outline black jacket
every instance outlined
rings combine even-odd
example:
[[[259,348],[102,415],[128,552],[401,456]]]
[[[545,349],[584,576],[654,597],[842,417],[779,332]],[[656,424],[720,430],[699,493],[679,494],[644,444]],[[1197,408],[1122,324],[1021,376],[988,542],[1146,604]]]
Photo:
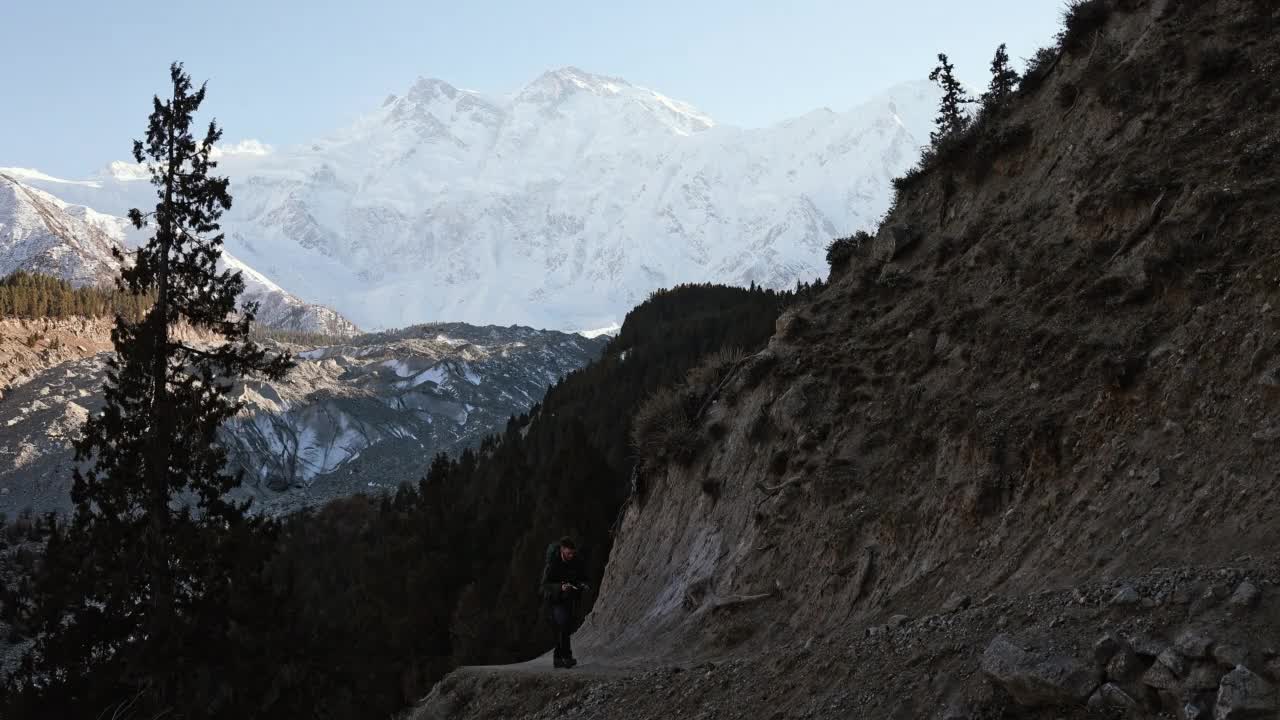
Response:
[[[545,599],[556,602],[575,598],[579,591],[572,591],[565,593],[560,589],[563,583],[581,584],[585,582],[586,576],[581,554],[576,555],[572,561],[567,562],[563,561],[560,555],[558,542],[548,547],[540,583],[541,594]]]

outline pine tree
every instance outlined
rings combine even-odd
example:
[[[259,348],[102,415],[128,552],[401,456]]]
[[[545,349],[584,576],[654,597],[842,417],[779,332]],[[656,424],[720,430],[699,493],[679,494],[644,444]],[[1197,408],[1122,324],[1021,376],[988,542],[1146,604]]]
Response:
[[[1018,73],[1010,67],[1006,48],[1006,44],[1002,43],[997,49],[990,66],[992,76],[987,92],[982,95],[982,101],[985,107],[995,107],[1001,104],[1012,94],[1020,79]]]
[[[245,284],[238,273],[216,270],[223,240],[217,220],[231,205],[227,179],[213,176],[211,152],[222,133],[212,121],[201,140],[193,133],[193,117],[205,98],[205,86],[195,90],[180,63],[170,67],[171,95],[154,99],[145,141],[134,141],[133,158],[149,168],[158,199],[153,212],[131,209],[129,216],[136,229],[152,228],[152,238],[125,264],[119,284],[134,295],[155,300],[139,320],[118,315],[112,335],[116,355],[109,361],[104,410],[88,419],[76,448],[77,462],[89,468],[73,472],[74,517],[61,546],[76,556],[74,564],[61,557],[49,565],[64,569],[45,583],[42,634],[18,678],[21,691],[80,717],[132,697],[132,711],[168,713],[184,684],[213,674],[191,667],[200,656],[193,642],[219,614],[208,607],[209,599],[225,594],[230,568],[219,556],[222,540],[253,522],[246,514],[247,503],[237,504],[225,497],[241,480],[225,471],[226,452],[215,442],[218,428],[240,408],[230,395],[234,381],[250,374],[279,380],[293,364],[288,355],[271,356],[248,338],[256,306],[235,307]],[[222,336],[221,345],[197,348],[178,339],[171,330],[180,323]]]
[[[940,103],[939,115],[936,120],[936,129],[931,134],[932,143],[936,146],[945,139],[954,136],[967,128],[969,120],[963,109],[964,105],[972,103],[972,99],[966,94],[962,85],[954,76],[954,68],[945,53],[938,54],[939,65],[928,75],[930,80],[937,83],[944,93]]]

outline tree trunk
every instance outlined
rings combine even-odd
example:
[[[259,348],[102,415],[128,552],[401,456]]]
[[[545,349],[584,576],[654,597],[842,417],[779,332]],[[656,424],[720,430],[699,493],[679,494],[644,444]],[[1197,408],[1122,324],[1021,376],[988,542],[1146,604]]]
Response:
[[[179,170],[180,159],[176,157],[173,124],[177,98],[176,84],[169,107],[168,160],[164,182],[164,198],[158,218],[159,264],[157,270],[158,289],[156,302],[152,309],[150,333],[153,339],[151,372],[152,390],[151,457],[147,467],[150,494],[147,512],[149,517],[152,601],[151,633],[153,641],[171,627],[175,590],[169,567],[168,533],[169,497],[168,485],[170,441],[174,426],[167,385],[169,358],[169,255],[174,235],[172,205],[175,180]]]

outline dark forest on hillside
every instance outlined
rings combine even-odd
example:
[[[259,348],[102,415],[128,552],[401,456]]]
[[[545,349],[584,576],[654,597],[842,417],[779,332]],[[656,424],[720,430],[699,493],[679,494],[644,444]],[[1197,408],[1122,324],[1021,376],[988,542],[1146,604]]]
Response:
[[[565,378],[527,415],[511,419],[505,430],[458,458],[423,458],[425,478],[405,483],[393,496],[347,498],[316,510],[236,528],[220,563],[232,574],[231,591],[191,610],[203,618],[183,640],[192,681],[190,703],[178,716],[260,716],[334,718],[387,716],[413,701],[456,664],[526,660],[550,647],[550,633],[540,614],[537,581],[546,544],[568,532],[578,538],[597,584],[611,548],[611,530],[629,491],[634,455],[628,444],[630,421],[638,405],[658,389],[679,382],[701,359],[724,348],[756,350],[772,335],[776,317],[797,294],[700,285],[659,292],[629,313],[621,331],[599,360]],[[127,691],[129,678],[95,676],[79,679],[74,695],[18,698],[5,717],[70,716]],[[76,559],[62,556],[55,531],[44,575],[52,575]],[[5,608],[8,618],[18,614],[12,594]]]
[[[0,279],[0,317],[14,317],[26,319],[81,317],[96,318],[122,315],[131,319],[140,317],[152,303],[150,298],[113,288],[91,287],[76,287],[62,279],[42,274],[17,271]]]

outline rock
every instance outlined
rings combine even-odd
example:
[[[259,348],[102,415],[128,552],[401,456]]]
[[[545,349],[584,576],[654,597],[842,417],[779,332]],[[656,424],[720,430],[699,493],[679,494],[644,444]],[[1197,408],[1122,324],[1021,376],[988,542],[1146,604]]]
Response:
[[[772,420],[780,427],[786,428],[799,427],[802,421],[811,415],[812,397],[815,384],[811,377],[807,376],[798,380],[779,397],[772,409]]]
[[[1115,655],[1122,648],[1120,643],[1112,634],[1107,634],[1098,639],[1093,645],[1094,657],[1098,665],[1102,666],[1106,666]]]
[[[1033,707],[1085,703],[1098,686],[1101,679],[1098,672],[1071,658],[1030,653],[1015,644],[1009,636],[1003,634],[996,637],[984,652],[981,664],[983,673],[1003,687],[1021,705]]]
[[[895,628],[902,627],[910,622],[909,616],[897,614],[890,617],[887,623],[888,627]]]
[[[1274,686],[1242,665],[1240,665],[1222,678],[1217,697],[1214,714],[1215,720],[1244,720],[1250,718],[1273,716],[1276,710],[1276,695]]]
[[[1171,602],[1181,605],[1189,605],[1203,592],[1203,588],[1196,584],[1190,583],[1185,584],[1180,584],[1174,591],[1171,597]]]
[[[1215,582],[1206,587],[1203,597],[1209,600],[1221,600],[1228,598],[1229,590],[1225,585]]]
[[[1272,443],[1280,439],[1280,426],[1269,426],[1259,430],[1252,434],[1252,439],[1256,442],[1264,444]]]
[[[1212,663],[1198,663],[1191,668],[1184,682],[1184,687],[1193,690],[1213,690],[1218,688],[1222,673],[1218,666]]]
[[[955,593],[943,604],[942,609],[943,613],[951,614],[968,608],[971,604],[971,600],[970,596],[960,593]]]
[[[1179,678],[1171,668],[1160,662],[1155,662],[1142,677],[1142,683],[1149,687],[1167,691],[1173,691],[1179,689],[1181,685]]]
[[[1221,665],[1229,667],[1233,667],[1244,664],[1247,660],[1247,651],[1243,646],[1232,644],[1218,644],[1213,648],[1212,655],[1213,659]]]
[[[1184,704],[1181,717],[1185,720],[1209,720],[1211,717],[1211,711],[1207,706],[1195,701],[1190,701]]]
[[[922,234],[914,228],[908,225],[895,225],[880,231],[872,243],[872,256],[881,263],[886,263],[903,255],[920,241]]]
[[[1142,634],[1134,637],[1130,639],[1130,644],[1134,651],[1139,655],[1154,658],[1160,654],[1167,646],[1162,640],[1154,636]]]
[[[785,340],[793,340],[801,334],[809,325],[808,320],[794,312],[785,312],[779,316],[775,323],[775,336]]]
[[[1157,657],[1156,662],[1170,669],[1177,676],[1182,677],[1186,675],[1189,669],[1187,658],[1181,653],[1173,648],[1169,648],[1161,652]]]
[[[1228,601],[1233,606],[1243,608],[1251,608],[1257,605],[1261,595],[1261,591],[1250,581],[1246,580],[1239,585]]]
[[[1143,664],[1136,653],[1126,645],[1120,648],[1110,660],[1106,667],[1106,675],[1108,679],[1119,682],[1128,683],[1140,677],[1144,670]]]
[[[1197,659],[1208,657],[1213,641],[1207,636],[1197,631],[1188,630],[1178,637],[1174,645],[1178,653],[1188,658]]]
[[[1141,604],[1142,599],[1135,589],[1130,586],[1124,586],[1112,597],[1111,604],[1116,606],[1129,607]]]
[[[1120,708],[1132,710],[1137,709],[1139,705],[1135,699],[1114,683],[1105,683],[1092,694],[1088,701],[1088,706],[1095,711],[1103,711],[1114,708]]]

